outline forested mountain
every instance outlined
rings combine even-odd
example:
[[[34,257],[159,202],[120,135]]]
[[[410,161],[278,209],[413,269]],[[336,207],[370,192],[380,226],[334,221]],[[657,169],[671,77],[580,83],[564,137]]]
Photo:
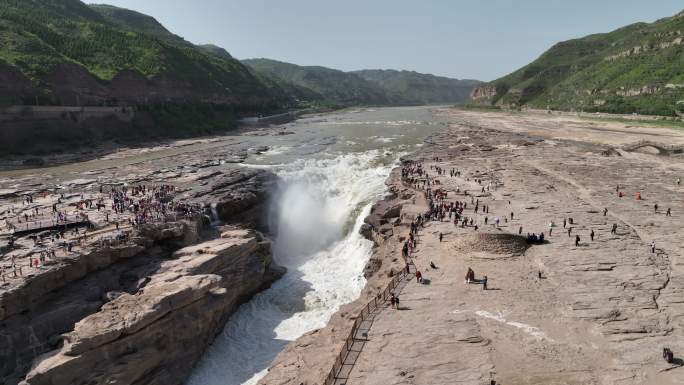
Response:
[[[461,103],[467,101],[472,90],[482,82],[475,80],[462,80],[419,73],[412,71],[382,70],[362,70],[353,72],[368,81],[383,89],[393,104],[427,104],[450,103]]]
[[[389,98],[382,90],[355,74],[318,66],[301,66],[268,59],[249,59],[242,62],[261,75],[272,79],[299,100],[326,102],[341,105],[365,104],[376,105],[384,105],[389,104]]]
[[[288,93],[299,100],[334,105],[414,105],[444,103],[461,103],[467,100],[471,91],[480,82],[472,80],[459,80],[407,71],[381,70],[369,70],[346,72],[318,66],[300,66],[268,59],[251,59],[242,61],[260,76],[271,80]]]
[[[101,105],[114,103],[133,104],[145,104],[159,102],[199,102],[231,106],[237,109],[256,110],[275,108],[288,102],[281,90],[270,88],[254,76],[238,61],[213,49],[195,46],[168,31],[152,17],[114,7],[101,5],[88,6],[77,0],[0,0],[0,77],[3,81],[0,104],[9,104]]]
[[[614,113],[638,113],[660,115],[674,115],[684,102],[684,11],[674,16],[651,23],[637,23],[613,31],[558,43],[530,64],[504,77],[476,88],[472,94],[475,104],[507,106],[526,106],[567,110],[600,111]]]

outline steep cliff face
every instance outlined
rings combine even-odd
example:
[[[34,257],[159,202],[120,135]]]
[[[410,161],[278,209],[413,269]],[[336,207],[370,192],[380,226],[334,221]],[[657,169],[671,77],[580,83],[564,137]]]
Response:
[[[38,95],[39,93],[30,80],[23,75],[18,69],[8,64],[0,59],[0,105],[7,104],[11,104],[17,102],[22,102],[30,100],[31,96]]]
[[[472,91],[470,96],[472,101],[477,104],[483,104],[490,103],[494,99],[497,94],[495,86],[489,85],[480,85],[482,86],[475,87]]]
[[[135,292],[139,287],[139,281],[156,269],[163,257],[158,245],[163,244],[168,247],[190,244],[198,241],[203,218],[196,219],[147,226],[140,229],[139,234],[127,241],[113,246],[98,247],[94,246],[84,253],[60,260],[45,266],[43,270],[27,278],[23,284],[9,289],[0,295],[0,332],[5,338],[0,354],[0,377],[8,384],[16,383],[28,369],[32,359],[38,354],[51,350],[61,341],[60,334],[71,330],[76,322],[94,312],[108,300],[108,293]]]
[[[174,259],[163,263],[158,273],[151,277],[150,281],[135,294],[124,294],[103,306],[100,311],[78,322],[73,331],[65,335],[65,343],[61,349],[46,356],[32,369],[22,384],[74,384],[113,383],[180,384],[185,379],[193,365],[240,302],[283,273],[271,263],[270,245],[255,232],[244,230],[227,230],[221,234],[221,238],[187,247],[174,253]]]
[[[121,229],[130,235],[117,242],[97,240],[98,235],[113,238],[114,232],[111,226],[89,235],[75,252],[46,261],[40,268],[25,270],[24,279],[1,284],[0,290],[0,383],[14,385],[20,382],[42,384],[115,383],[122,384],[180,384],[206,348],[238,305],[282,275],[284,270],[272,262],[270,244],[255,228],[267,230],[263,218],[277,176],[267,171],[225,165],[212,173],[212,179],[201,182],[187,182],[182,199],[185,203],[225,207],[218,213],[230,227],[210,228],[207,215],[199,213],[173,220],[147,223],[134,228]]]

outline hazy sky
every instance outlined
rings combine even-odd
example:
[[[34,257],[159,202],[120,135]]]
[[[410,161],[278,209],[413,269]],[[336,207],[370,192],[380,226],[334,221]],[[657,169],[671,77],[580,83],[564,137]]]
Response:
[[[111,4],[136,10],[153,16],[173,32],[194,43],[213,43],[223,47],[238,59],[264,57],[304,65],[321,65],[344,70],[379,68],[405,69],[453,77],[492,80],[513,71],[534,59],[556,42],[599,32],[606,32],[636,21],[652,21],[684,10],[683,0],[364,0],[101,0]]]

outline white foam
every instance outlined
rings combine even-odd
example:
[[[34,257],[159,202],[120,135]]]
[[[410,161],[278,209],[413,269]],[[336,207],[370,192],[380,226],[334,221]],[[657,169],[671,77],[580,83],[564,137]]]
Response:
[[[266,374],[266,370],[275,356],[287,343],[312,330],[323,327],[340,306],[357,299],[366,282],[362,272],[371,252],[372,244],[359,234],[359,229],[373,202],[383,195],[386,188],[384,182],[393,165],[377,164],[382,152],[375,150],[363,153],[342,155],[333,158],[300,160],[293,163],[278,166],[274,169],[283,179],[272,209],[280,214],[276,223],[277,233],[273,248],[276,261],[288,268],[288,273],[269,289],[258,294],[249,302],[241,306],[231,318],[191,375],[188,385],[215,385],[254,384]]]

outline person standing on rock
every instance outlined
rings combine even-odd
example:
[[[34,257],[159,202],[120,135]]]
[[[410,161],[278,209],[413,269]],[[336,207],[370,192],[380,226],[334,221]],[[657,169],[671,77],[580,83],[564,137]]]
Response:
[[[439,236],[439,242],[441,243],[443,239],[443,235],[440,231]]]
[[[469,267],[467,272],[466,275],[465,283],[468,284],[474,281],[475,272]]]
[[[563,228],[566,228],[567,222],[565,217],[563,220]]]
[[[487,290],[487,287],[488,277],[485,275],[482,280],[483,288],[483,290]]]
[[[655,241],[652,241],[651,245],[651,249],[652,253],[655,253],[656,248],[655,243]]]
[[[572,228],[573,227],[569,227],[567,230],[568,236],[569,237],[571,236]]]
[[[592,228],[590,235],[591,241],[593,241],[595,236],[595,233],[593,229]]]
[[[522,234],[523,228],[521,225],[519,228],[518,234],[521,235]]]
[[[417,283],[422,283],[422,273],[418,270],[416,270],[415,277],[416,275]]]
[[[666,216],[671,216],[671,208],[668,208],[666,212]]]
[[[658,204],[656,204],[658,203],[654,204],[654,213],[658,213]]]
[[[580,236],[578,235],[576,235],[575,240],[575,246],[578,247],[580,242]]]
[[[604,208],[603,216],[605,217],[607,215],[608,209],[606,208]]]
[[[390,303],[392,308],[395,308],[396,299],[394,293],[391,293],[390,299]]]

